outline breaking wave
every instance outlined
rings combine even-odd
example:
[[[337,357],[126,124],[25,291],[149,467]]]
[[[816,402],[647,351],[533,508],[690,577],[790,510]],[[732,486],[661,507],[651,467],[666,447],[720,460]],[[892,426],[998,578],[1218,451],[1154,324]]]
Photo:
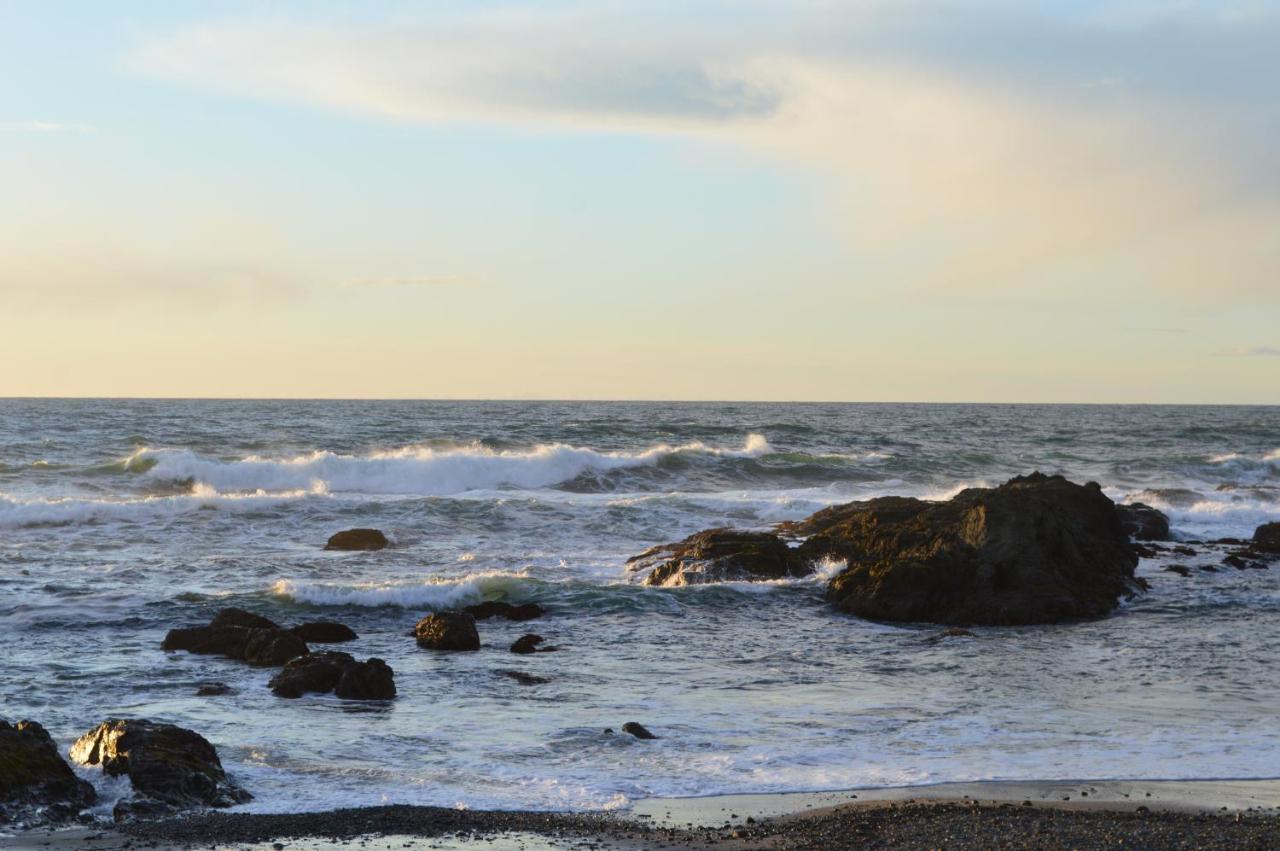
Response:
[[[271,508],[300,499],[324,494],[320,488],[271,493],[260,491],[250,493],[224,494],[204,486],[196,486],[191,493],[171,496],[155,496],[132,499],[83,499],[77,498],[21,499],[0,492],[0,527],[7,528],[49,525],[66,525],[101,522],[138,522],[175,517],[206,510],[250,512]]]
[[[271,588],[272,594],[300,603],[324,606],[353,606],[372,607],[393,606],[431,610],[445,610],[478,603],[490,596],[519,597],[518,591],[528,582],[528,574],[497,571],[470,574],[453,580],[440,579],[426,582],[366,582],[349,584],[279,580]]]

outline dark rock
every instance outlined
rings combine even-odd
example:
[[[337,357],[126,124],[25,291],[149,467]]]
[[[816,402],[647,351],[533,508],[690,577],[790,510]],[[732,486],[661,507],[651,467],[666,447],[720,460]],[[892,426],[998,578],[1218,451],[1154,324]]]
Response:
[[[1190,569],[1183,565],[1168,565],[1162,569],[1167,572],[1175,573],[1181,576],[1186,577],[1190,575]]]
[[[1230,553],[1222,559],[1222,563],[1238,570],[1256,569],[1263,570],[1268,569],[1267,562],[1255,557],[1257,554],[1251,550],[1245,549]]]
[[[1133,575],[1137,561],[1112,503],[1097,484],[1076,485],[1061,477],[1038,474],[1016,478],[999,487],[966,489],[945,503],[892,496],[825,509],[798,523],[782,525],[790,533],[809,536],[798,549],[809,562],[833,556],[849,563],[828,585],[828,599],[845,611],[872,620],[1005,625],[1059,622],[1066,619],[1103,617],[1114,608],[1120,597],[1142,586]]]
[[[508,620],[520,622],[539,618],[545,614],[545,609],[536,603],[527,603],[516,605],[502,601],[487,601],[480,604],[467,606],[463,609],[478,620],[483,620],[493,617],[501,617]]]
[[[388,541],[386,537],[380,530],[363,528],[357,528],[338,532],[330,537],[325,546],[325,550],[364,551],[380,550],[388,546]]]
[[[651,570],[643,583],[650,586],[678,586],[729,581],[757,581],[807,576],[812,572],[812,566],[776,534],[719,528],[696,533],[680,542],[656,546],[628,560],[628,569],[632,571]]]
[[[1198,569],[1203,572],[1217,573],[1219,569],[1215,566],[1206,564],[1207,565],[1201,565]]]
[[[225,683],[215,682],[205,683],[200,685],[196,693],[197,696],[215,696],[224,695],[232,692],[231,687]]]
[[[84,765],[100,765],[107,776],[128,775],[136,798],[117,807],[116,818],[156,815],[178,809],[203,806],[226,807],[250,800],[253,796],[227,778],[213,745],[197,733],[177,726],[138,719],[110,719],[81,737],[70,749],[71,760]]]
[[[253,666],[278,667],[292,659],[308,653],[309,649],[303,640],[289,631],[278,629],[251,629],[246,643],[244,660]]]
[[[1197,550],[1192,547],[1183,545],[1172,547],[1171,551],[1176,554],[1186,556],[1193,556],[1197,555]]]
[[[1280,553],[1280,522],[1272,522],[1257,527],[1252,538],[1252,548],[1257,551],[1267,553]]]
[[[549,683],[550,679],[515,670],[498,670],[498,674],[513,680],[522,685],[528,686]]]
[[[349,627],[340,623],[327,621],[303,623],[288,630],[306,643],[339,643],[358,639],[358,635]]]
[[[622,727],[622,731],[631,735],[639,739],[657,739],[658,737],[652,733],[642,725],[636,722],[627,722]]]
[[[422,618],[415,627],[415,635],[419,646],[428,649],[455,651],[474,651],[480,649],[480,642],[473,615],[465,612],[446,611],[435,613]]]
[[[182,650],[203,655],[220,655],[259,666],[279,666],[291,659],[309,652],[304,640],[288,631],[276,628],[260,629],[237,626],[211,626],[176,629],[168,631],[162,645],[163,650]]]
[[[95,801],[96,795],[91,784],[78,778],[59,753],[53,740],[40,724],[33,721],[19,721],[15,726],[0,719],[0,825],[12,825],[29,828],[70,819]]]
[[[280,629],[279,625],[266,618],[239,608],[230,607],[220,610],[210,622],[209,627],[234,626],[259,629]]]
[[[334,693],[339,697],[356,700],[382,700],[394,698],[396,694],[392,669],[382,660],[375,657],[360,663],[350,655],[342,652],[326,651],[292,659],[268,684],[277,697],[297,698],[306,693]]]
[[[1126,532],[1131,539],[1150,541],[1169,541],[1170,526],[1168,516],[1152,507],[1143,503],[1132,503],[1130,504],[1116,504],[1115,509]]]
[[[538,646],[542,644],[545,640],[542,636],[534,634],[526,634],[515,641],[510,647],[510,652],[517,654],[531,654],[537,652],[546,652],[540,651]]]
[[[1138,544],[1131,544],[1130,550],[1140,558],[1155,558],[1160,554],[1161,550],[1160,548]]]

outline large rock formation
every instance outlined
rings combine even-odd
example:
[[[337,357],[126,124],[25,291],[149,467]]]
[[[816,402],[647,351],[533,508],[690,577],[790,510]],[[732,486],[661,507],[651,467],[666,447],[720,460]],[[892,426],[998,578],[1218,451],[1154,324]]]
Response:
[[[812,573],[812,565],[774,533],[717,528],[697,533],[679,542],[656,546],[628,560],[628,569],[635,572],[650,570],[643,583],[652,586],[678,586],[729,581],[756,581],[805,576]]]
[[[809,563],[826,556],[847,560],[849,566],[829,582],[828,599],[847,612],[874,620],[931,622],[945,624],[1031,624],[1103,616],[1113,609],[1121,596],[1142,585],[1133,575],[1137,561],[1115,508],[1095,482],[1080,486],[1061,477],[1036,474],[1013,479],[996,489],[971,488],[942,503],[893,496],[832,507],[782,528],[791,535],[808,536],[797,551]]]
[[[419,646],[427,649],[457,651],[474,651],[480,649],[480,641],[474,616],[466,612],[442,611],[424,617],[415,625],[415,636]]]
[[[191,807],[227,807],[250,800],[252,795],[227,779],[214,746],[197,733],[177,726],[138,719],[110,719],[82,736],[70,749],[71,760],[84,765],[100,765],[108,776],[127,775],[135,793],[133,799],[117,804],[114,813],[117,820],[139,815],[156,815]]]
[[[0,826],[11,825],[26,828],[69,819],[94,802],[96,795],[90,784],[78,778],[59,753],[53,740],[40,724],[33,721],[19,721],[15,726],[0,719]]]
[[[302,638],[290,631],[282,629],[268,619],[237,609],[222,609],[207,626],[169,630],[162,644],[163,650],[183,650],[199,654],[219,655],[246,662],[252,665],[273,667],[282,665],[291,659],[310,652]]]
[[[395,698],[396,691],[392,669],[382,659],[372,658],[360,663],[347,653],[329,651],[311,654],[293,659],[268,683],[274,693],[281,697],[296,698],[307,692],[322,693],[334,692],[338,697],[357,700],[381,700]]]
[[[1251,544],[1252,549],[1261,553],[1267,553],[1280,554],[1280,522],[1271,522],[1258,527],[1255,531]]]
[[[1139,502],[1127,504],[1116,504],[1115,510],[1127,534],[1134,540],[1149,541],[1168,541],[1170,537],[1170,529],[1169,518],[1162,512],[1148,505]]]
[[[365,528],[357,528],[337,532],[329,538],[325,546],[325,550],[360,551],[371,551],[380,550],[388,546],[388,540],[381,530]]]

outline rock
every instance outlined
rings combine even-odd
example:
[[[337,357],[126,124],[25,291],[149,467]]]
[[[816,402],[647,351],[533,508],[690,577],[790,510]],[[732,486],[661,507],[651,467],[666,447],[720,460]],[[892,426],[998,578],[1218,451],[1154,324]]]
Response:
[[[358,635],[349,627],[340,623],[328,621],[320,621],[306,623],[293,627],[289,631],[307,643],[339,643],[358,639]]]
[[[1254,533],[1251,544],[1252,548],[1257,551],[1267,553],[1280,553],[1280,522],[1273,522],[1258,526]]]
[[[1175,573],[1183,577],[1186,577],[1190,575],[1190,569],[1183,565],[1168,565],[1162,569],[1167,572]]]
[[[13,825],[24,829],[71,819],[97,799],[91,784],[78,778],[60,754],[53,740],[40,724],[26,720],[12,724],[0,719],[0,826]]]
[[[232,692],[231,687],[225,683],[217,682],[203,683],[197,689],[196,696],[215,696],[224,695]]]
[[[276,628],[262,629],[237,626],[211,626],[175,629],[168,632],[162,644],[163,650],[185,650],[192,653],[208,655],[220,655],[259,666],[278,666],[310,651],[303,640],[289,631]]]
[[[1207,565],[1201,565],[1198,569],[1203,572],[1217,573],[1219,569],[1215,566],[1206,564]]]
[[[493,617],[501,617],[508,620],[520,622],[539,618],[545,614],[545,609],[536,603],[527,603],[516,605],[502,601],[487,601],[480,604],[467,606],[463,609],[477,620],[483,620]]]
[[[414,628],[418,646],[429,649],[455,651],[474,651],[480,648],[479,636],[475,624],[475,618],[467,612],[443,611],[429,615],[421,619]]]
[[[232,626],[261,629],[280,629],[279,625],[266,618],[239,608],[230,607],[220,610],[211,621],[209,627],[215,627]]]
[[[498,674],[513,680],[522,685],[528,686],[549,683],[550,679],[515,670],[498,670]]]
[[[250,800],[252,795],[228,779],[213,745],[197,733],[177,726],[140,719],[110,719],[82,736],[70,749],[71,760],[84,765],[100,765],[107,776],[128,775],[136,798],[118,805],[115,812],[116,820],[139,815],[155,815],[178,809],[203,806],[226,807]]]
[[[292,659],[308,653],[309,649],[303,640],[289,631],[278,629],[252,629],[249,633],[244,652],[244,658],[250,665],[268,667],[278,667]]]
[[[545,640],[542,636],[535,634],[525,634],[514,642],[510,647],[510,652],[517,654],[530,654],[538,652],[548,652],[554,648],[539,648],[539,645],[543,644]]]
[[[1170,532],[1169,519],[1165,514],[1148,505],[1139,502],[1128,504],[1116,504],[1115,510],[1128,536],[1134,540],[1155,541],[1168,541]]]
[[[1267,563],[1255,557],[1257,553],[1248,549],[1243,549],[1228,554],[1222,559],[1222,563],[1238,570],[1255,569],[1263,570],[1268,569]]]
[[[639,739],[647,739],[645,740],[657,739],[658,737],[652,733],[642,725],[636,722],[627,722],[622,727],[622,731],[631,735]]]
[[[644,581],[644,585],[668,587],[729,581],[756,581],[805,576],[813,572],[811,565],[774,533],[716,528],[697,533],[679,542],[654,547],[628,560],[628,569],[632,571],[651,570]]]
[[[342,652],[326,651],[292,659],[268,684],[277,697],[297,698],[306,693],[334,693],[339,697],[356,700],[382,700],[394,698],[396,694],[392,669],[382,659],[372,658],[364,662],[358,662],[351,655]]]
[[[362,551],[369,551],[380,550],[388,546],[388,539],[379,529],[357,528],[338,532],[330,537],[325,546],[325,550]]]
[[[995,489],[971,488],[942,503],[899,497],[888,497],[827,508],[798,523],[782,524],[791,534],[809,535],[798,551],[810,562],[826,557],[845,559],[849,565],[828,583],[828,599],[844,611],[873,620],[1002,625],[1052,623],[1068,619],[1101,617],[1112,611],[1121,596],[1144,586],[1133,574],[1138,561],[1112,503],[1095,482],[1080,486],[1061,477],[1037,474],[1013,479]]]

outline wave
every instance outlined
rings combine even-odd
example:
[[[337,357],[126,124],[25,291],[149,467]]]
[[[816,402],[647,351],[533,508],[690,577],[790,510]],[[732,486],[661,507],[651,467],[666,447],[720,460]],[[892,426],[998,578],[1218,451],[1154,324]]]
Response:
[[[520,598],[519,591],[528,583],[529,575],[523,572],[490,571],[469,574],[456,579],[439,579],[427,582],[388,581],[346,584],[302,581],[285,579],[275,582],[270,589],[272,594],[300,603],[322,606],[398,607],[424,609],[430,611],[452,609],[481,602],[487,597]]]
[[[221,510],[251,512],[274,507],[299,499],[324,494],[321,489],[299,490],[275,493],[260,491],[251,493],[223,494],[205,486],[197,486],[191,493],[171,496],[155,496],[130,499],[103,500],[70,498],[23,499],[0,493],[0,527],[11,528],[48,525],[66,525],[100,522],[142,522],[179,516],[203,510]]]
[[[319,451],[283,459],[254,456],[228,461],[206,458],[188,450],[143,449],[114,466],[118,469],[161,480],[194,482],[224,492],[240,492],[324,489],[332,491],[406,495],[443,495],[505,487],[546,488],[571,480],[584,473],[657,465],[674,456],[704,456],[754,459],[773,452],[765,436],[749,434],[741,448],[716,448],[697,441],[678,445],[660,444],[638,452],[607,452],[560,443],[542,444],[526,450],[498,450],[481,445],[445,449],[416,445],[358,456]]]

